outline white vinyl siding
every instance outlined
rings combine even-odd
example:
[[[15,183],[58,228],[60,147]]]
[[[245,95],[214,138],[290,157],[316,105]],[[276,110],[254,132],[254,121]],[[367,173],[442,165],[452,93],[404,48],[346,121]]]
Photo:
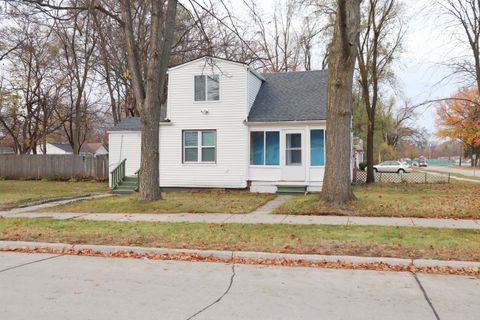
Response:
[[[168,116],[171,121],[168,125],[162,125],[160,129],[160,185],[167,187],[241,188],[246,187],[248,166],[248,128],[244,123],[247,106],[246,100],[247,94],[246,89],[247,73],[243,65],[221,60],[214,60],[215,66],[206,65],[205,60],[201,59],[185,65],[177,67],[169,71],[168,104],[167,110]],[[183,150],[182,145],[182,131],[197,131],[206,129],[216,129],[215,163],[182,163]],[[220,78],[220,100],[213,102],[194,102],[192,97],[194,90],[194,76],[203,74],[218,74]]]
[[[127,159],[126,164],[126,176],[132,176],[140,168],[141,146],[141,137],[140,132],[133,131],[128,132],[109,133],[109,173],[124,159]]]
[[[247,102],[248,104],[247,115],[253,105],[254,102],[262,84],[262,81],[256,76],[251,72],[249,70],[247,79],[248,83],[248,93]]]

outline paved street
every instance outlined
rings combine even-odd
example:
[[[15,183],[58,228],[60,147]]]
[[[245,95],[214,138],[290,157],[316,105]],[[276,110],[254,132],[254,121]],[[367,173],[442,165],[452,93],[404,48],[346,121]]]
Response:
[[[358,319],[463,319],[477,319],[480,312],[480,279],[466,277],[417,274],[420,285],[412,274],[406,273],[278,267],[163,261],[12,253],[0,252],[0,318],[12,320],[23,319],[185,319]]]

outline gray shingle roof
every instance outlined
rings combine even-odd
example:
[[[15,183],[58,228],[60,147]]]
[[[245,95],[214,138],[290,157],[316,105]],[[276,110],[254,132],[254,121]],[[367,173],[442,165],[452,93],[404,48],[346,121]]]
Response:
[[[111,131],[140,131],[140,118],[138,117],[128,117],[123,119],[122,118],[121,122],[116,125],[109,130]],[[165,122],[168,120],[165,120],[166,116],[166,108],[162,106],[161,111],[161,122]]]
[[[292,121],[326,120],[327,86],[327,70],[321,71],[290,72],[276,73],[265,73],[261,74],[267,79],[263,82],[248,116],[248,122],[255,122]]]
[[[138,117],[128,117],[123,119],[119,122],[119,123],[110,129],[110,131],[139,131],[140,129],[140,118]]]

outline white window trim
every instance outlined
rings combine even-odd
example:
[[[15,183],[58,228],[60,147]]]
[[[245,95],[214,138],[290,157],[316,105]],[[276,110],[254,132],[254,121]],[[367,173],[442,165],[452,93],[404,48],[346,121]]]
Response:
[[[250,131],[249,138],[249,147],[250,145],[249,152],[249,166],[252,167],[257,167],[261,168],[270,167],[280,167],[281,159],[280,152],[281,154],[281,148],[280,144],[281,132],[278,130],[252,130],[254,131]],[[279,158],[278,160],[279,164],[277,165],[267,165],[266,162],[266,133],[268,132],[277,132],[279,136]],[[253,132],[263,132],[263,164],[252,164],[252,148],[251,133]]]
[[[217,156],[217,131],[212,129],[204,129],[200,130],[182,130],[182,164],[216,164]],[[213,146],[202,146],[202,132],[214,132],[215,136],[215,142]],[[188,132],[197,132],[197,146],[185,146],[185,134]],[[214,161],[202,161],[202,150],[205,148],[214,148]],[[186,161],[185,152],[187,148],[190,149],[197,149],[197,161]]]
[[[222,99],[222,82],[221,78],[223,78],[218,74],[197,74],[193,76],[193,103],[197,104],[214,103],[220,103]],[[207,78],[209,76],[218,76],[219,86],[219,99],[217,100],[207,100],[208,95],[208,91],[207,84],[208,83]],[[197,76],[205,76],[205,100],[196,100],[195,97],[195,77]]]
[[[303,166],[304,161],[304,157],[302,149],[303,141],[302,133],[295,133],[291,132],[293,133],[286,133],[285,136],[285,165],[288,166]],[[288,147],[287,140],[288,142],[287,135],[293,135],[295,134],[299,134],[300,136],[301,147]],[[301,158],[301,162],[299,163],[287,163],[287,159],[288,159],[287,155],[289,151],[300,151]]]
[[[317,168],[323,168],[325,167],[326,159],[326,142],[325,144],[326,138],[326,130],[322,128],[314,129],[316,128],[311,128],[309,131],[309,135],[310,147],[309,145],[310,151],[310,161],[309,163],[310,167]],[[312,162],[311,142],[311,131],[323,131],[324,149],[323,147],[324,159],[324,164],[322,165],[313,165]]]

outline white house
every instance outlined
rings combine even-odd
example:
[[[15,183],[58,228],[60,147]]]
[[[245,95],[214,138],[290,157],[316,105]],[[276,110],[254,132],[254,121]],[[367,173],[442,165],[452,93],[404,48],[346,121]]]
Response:
[[[162,107],[162,120],[160,124],[160,187],[212,188],[247,188],[255,192],[275,192],[285,188],[298,187],[310,191],[321,191],[325,167],[325,144],[327,71],[319,71],[276,73],[258,73],[246,64],[216,58],[204,57],[169,69],[169,82],[166,108]],[[127,118],[109,130],[109,158],[111,171],[125,158],[126,176],[133,176],[140,166],[140,118]]]
[[[73,150],[70,144],[60,143],[46,143],[45,146],[46,150],[46,154],[54,154],[58,155],[63,154],[73,154]],[[42,154],[42,151],[40,146],[38,146],[37,149],[37,154]]]
[[[108,155],[108,151],[106,147],[101,143],[83,143],[80,150],[80,155],[87,156],[93,156]],[[73,154],[73,150],[70,144],[62,143],[46,143],[45,148],[46,146],[46,154],[58,154],[56,155],[65,154]],[[40,145],[37,148],[37,154],[43,154]]]

